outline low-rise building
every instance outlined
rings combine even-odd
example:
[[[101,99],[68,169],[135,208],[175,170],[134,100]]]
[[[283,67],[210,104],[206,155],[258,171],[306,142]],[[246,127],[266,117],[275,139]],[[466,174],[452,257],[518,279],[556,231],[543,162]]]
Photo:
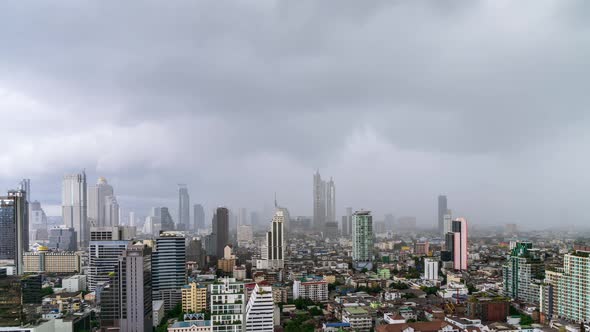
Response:
[[[207,287],[198,283],[194,282],[190,282],[181,289],[182,297],[182,310],[187,313],[194,312],[200,312],[207,308]]]
[[[367,310],[357,307],[347,307],[343,309],[342,316],[342,321],[350,324],[351,329],[361,332],[370,330],[372,326],[372,319]]]
[[[75,275],[68,278],[63,279],[62,282],[62,287],[68,292],[74,292],[85,291],[86,289],[86,276],[84,275]]]
[[[307,298],[312,300],[316,302],[326,301],[328,298],[328,284],[325,280],[319,281],[305,281],[295,280],[293,286],[293,299],[303,298]]]
[[[159,300],[155,301],[152,301],[153,322],[153,326],[155,327],[159,326],[161,322],[165,315],[165,311],[164,302],[165,301]]]

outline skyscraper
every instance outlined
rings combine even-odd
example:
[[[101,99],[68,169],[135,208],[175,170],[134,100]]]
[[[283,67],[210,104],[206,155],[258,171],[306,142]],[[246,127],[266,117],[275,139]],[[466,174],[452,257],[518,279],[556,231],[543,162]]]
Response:
[[[49,230],[49,241],[48,248],[53,249],[59,251],[75,251],[77,247],[76,243],[77,239],[75,230],[72,228],[59,227],[61,228],[53,228]]]
[[[183,184],[179,184],[179,202],[178,219],[178,223],[180,228],[186,229],[190,229],[190,197],[188,191],[187,186]]]
[[[353,221],[352,236],[353,247],[352,253],[353,267],[358,270],[362,270],[363,268],[372,269],[373,253],[373,236],[372,217],[369,211],[365,211],[361,210],[354,213],[352,217]]]
[[[120,284],[121,289],[119,294],[121,311],[120,318],[120,323],[121,331],[150,332],[153,330],[152,312],[152,291],[151,268],[151,249],[142,244],[129,246],[119,258],[119,262],[117,274],[122,281]]]
[[[181,288],[186,282],[186,239],[181,233],[175,232],[168,232],[162,231],[156,239],[155,251],[152,255],[152,274],[153,300],[163,300],[166,310],[172,309],[175,305],[181,301]]]
[[[270,231],[267,232],[265,245],[260,250],[267,251],[260,254],[263,258],[257,262],[257,268],[261,268],[280,269],[284,268],[284,221],[285,217],[282,210],[277,210],[272,220]]]
[[[246,332],[274,332],[274,311],[273,292],[271,286],[261,286],[256,284],[246,306],[245,315],[245,324]]]
[[[454,270],[467,270],[467,259],[468,251],[467,253],[468,243],[468,232],[467,221],[463,218],[458,218],[452,221],[452,226],[451,232],[445,235],[445,241],[446,251],[449,251],[454,263]]]
[[[330,180],[327,184],[326,189],[326,222],[337,222],[336,217],[336,207],[335,209],[336,203],[336,198],[334,181],[331,177]]]
[[[110,214],[106,207],[107,199],[114,196],[114,192],[113,188],[104,177],[99,177],[96,185],[88,187],[88,225],[97,227],[106,226],[115,226],[110,223],[112,219],[107,222],[107,214]],[[115,211],[118,215],[118,204],[117,207],[117,211]],[[112,209],[112,206],[108,207]],[[116,202],[115,198],[114,202]]]
[[[212,254],[218,258],[223,258],[224,247],[229,243],[229,212],[227,208],[223,207],[219,207],[216,211],[213,218],[212,223],[212,229],[213,239],[215,242],[215,252]]]
[[[193,217],[194,219],[194,230],[204,229],[206,227],[205,224],[205,214],[203,206],[200,204],[195,204],[194,207]]]
[[[161,227],[160,230],[163,231],[171,231],[175,230],[175,227],[174,222],[171,216],[167,207],[162,207],[157,209],[159,213]]]
[[[444,216],[447,212],[447,197],[444,195],[439,195],[438,198],[438,230],[439,234],[443,234],[444,236]]]
[[[352,216],[353,212],[352,211],[352,207],[347,207],[346,210],[346,214],[348,221],[348,235],[351,236],[352,234]]]
[[[40,202],[34,201],[29,203],[29,226],[30,230],[33,235],[32,240],[48,240],[48,226],[47,224],[48,220],[46,215],[44,211],[41,206]]]
[[[62,214],[64,223],[67,227],[71,227],[75,229],[77,236],[77,241],[78,247],[85,247],[88,245],[89,233],[89,228],[87,218],[87,189],[86,176],[85,172],[78,174],[67,175],[63,177],[62,192]]]
[[[135,212],[131,211],[129,213],[128,221],[128,225],[131,226],[136,226],[136,223]]]
[[[539,296],[540,284],[544,270],[544,263],[541,261],[538,249],[532,249],[532,242],[517,242],[503,268],[503,276],[504,294],[516,300],[539,306]]]
[[[88,287],[91,292],[97,290],[97,293],[100,293],[100,289],[109,282],[109,274],[114,272],[118,263],[118,259],[130,244],[130,241],[122,240],[117,240],[113,241],[90,241],[89,246],[89,252],[88,257],[89,261],[88,278]]]
[[[118,226],[120,222],[120,208],[115,196],[106,196],[104,202],[104,219],[100,227],[105,226],[107,227]]]
[[[323,230],[326,219],[326,183],[322,180],[318,170],[314,175],[313,194],[313,225],[314,229],[319,230]]]
[[[0,198],[0,259],[13,260],[16,267],[17,274],[21,274],[24,272],[23,253],[29,249],[29,231],[28,208],[25,191],[21,190],[10,190],[8,195]]]

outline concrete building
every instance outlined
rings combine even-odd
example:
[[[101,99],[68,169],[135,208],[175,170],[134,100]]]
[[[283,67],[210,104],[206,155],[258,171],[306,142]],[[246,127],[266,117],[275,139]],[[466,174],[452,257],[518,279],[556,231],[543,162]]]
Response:
[[[439,264],[438,260],[431,258],[425,258],[424,261],[424,278],[425,280],[436,281],[438,280],[439,268]]]
[[[417,255],[425,256],[429,255],[430,249],[429,242],[427,241],[423,242],[417,242],[415,243],[414,252]]]
[[[83,173],[64,176],[62,184],[62,211],[63,221],[66,227],[74,228],[77,236],[77,244],[79,248],[84,248],[88,246],[89,238],[89,227],[87,217],[87,190],[86,175],[84,171]]]
[[[214,257],[220,258],[223,256],[223,252],[226,245],[229,244],[229,210],[224,207],[218,207],[213,217],[212,222],[212,236],[214,243],[214,247],[215,251],[211,253]]]
[[[274,307],[272,287],[268,286],[261,286],[256,284],[249,299],[246,307],[245,320],[245,324],[246,332],[273,332],[275,324],[274,319]]]
[[[178,220],[178,225],[183,225],[179,227],[182,229],[187,229],[187,230],[191,229],[190,214],[190,197],[188,191],[187,186],[183,184],[179,184],[179,197]]]
[[[155,216],[159,218],[159,231],[173,231],[177,228],[175,228],[175,224],[167,207],[160,207],[162,208],[157,208],[158,214]]]
[[[51,228],[49,231],[49,239],[48,248],[59,251],[75,251],[77,248],[77,236],[74,228],[69,228],[61,227],[59,228]]]
[[[109,273],[114,273],[118,263],[118,259],[130,244],[130,241],[91,241],[89,245],[89,250],[88,257],[89,261],[88,276],[88,287],[89,291],[93,291],[97,290],[97,287],[108,282],[109,282]]]
[[[182,301],[181,289],[186,283],[186,251],[185,238],[181,233],[175,232],[163,232],[156,239],[155,252],[153,253],[152,270],[153,300],[164,300],[166,310],[170,310],[178,303]]]
[[[223,258],[219,259],[217,263],[218,269],[227,274],[233,273],[234,268],[236,263],[236,257],[232,252],[232,248],[230,245],[226,245],[224,249],[224,253]]]
[[[48,220],[46,214],[42,208],[40,202],[36,201],[29,203],[29,213],[30,211],[29,219],[29,223],[31,235],[31,239],[38,241],[43,241],[48,240]]]
[[[368,312],[364,309],[359,307],[345,307],[342,312],[342,321],[350,324],[350,328],[355,331],[362,332],[367,332],[371,330],[372,326],[372,319]]]
[[[23,273],[45,273],[68,274],[77,273],[81,272],[81,252],[55,252],[40,251],[36,252],[26,252],[23,256]]]
[[[131,240],[136,237],[136,226],[105,226],[101,227],[90,227],[90,241],[110,241]]]
[[[0,269],[0,327],[18,326],[23,323],[22,306],[21,297],[22,299],[21,286],[21,281],[19,277],[15,276],[8,276],[5,269]]]
[[[448,209],[447,204],[447,197],[444,195],[439,195],[438,198],[438,228],[439,234],[445,235],[444,230],[444,216],[447,212]]]
[[[151,332],[153,328],[151,280],[151,248],[142,244],[140,245],[132,245],[127,248],[119,259],[118,274],[122,280],[120,296],[122,310],[121,311],[120,323],[121,331],[138,331]]]
[[[14,262],[17,274],[22,274],[24,270],[23,255],[29,248],[29,231],[28,204],[26,198],[26,192],[21,190],[10,190],[6,196],[0,198],[0,260],[10,260]]]
[[[211,320],[213,323],[213,331],[236,332],[243,332],[243,324],[245,304],[245,299],[244,284],[235,280],[234,278],[223,278],[210,285],[210,296]]]
[[[87,285],[86,281],[87,277],[86,275],[75,275],[70,277],[62,279],[62,287],[68,292],[75,292],[84,291],[87,289]]]
[[[164,301],[158,300],[156,301],[152,301],[152,308],[153,322],[153,326],[155,327],[159,326],[165,316],[165,314]]]
[[[322,180],[318,170],[314,175],[313,180],[313,228],[317,230],[323,230],[326,219],[326,201],[327,199],[326,182]]]
[[[516,300],[539,306],[539,300],[540,284],[543,278],[544,269],[544,265],[539,256],[539,250],[533,249],[531,242],[518,242],[512,250],[509,258],[503,267],[503,276],[504,294]]]
[[[238,226],[237,239],[239,248],[240,247],[246,247],[251,243],[253,242],[253,236],[252,225],[244,224]]]
[[[353,214],[353,219],[352,240],[353,244],[352,249],[352,253],[353,267],[358,270],[361,270],[365,268],[369,270],[372,269],[373,255],[373,238],[372,217],[369,211],[358,211]]]
[[[182,298],[182,308],[183,312],[189,313],[193,312],[198,313],[207,308],[207,287],[198,283],[193,281],[183,286],[181,290]]]
[[[325,280],[319,281],[307,281],[295,280],[293,286],[293,299],[303,298],[307,298],[317,302],[328,301],[328,284]]]

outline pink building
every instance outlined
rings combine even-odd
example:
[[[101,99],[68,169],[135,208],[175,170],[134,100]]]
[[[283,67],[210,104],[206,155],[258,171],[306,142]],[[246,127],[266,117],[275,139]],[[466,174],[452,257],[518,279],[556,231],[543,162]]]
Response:
[[[452,221],[453,243],[453,254],[454,270],[467,270],[468,242],[468,238],[467,221],[463,218],[458,218]]]

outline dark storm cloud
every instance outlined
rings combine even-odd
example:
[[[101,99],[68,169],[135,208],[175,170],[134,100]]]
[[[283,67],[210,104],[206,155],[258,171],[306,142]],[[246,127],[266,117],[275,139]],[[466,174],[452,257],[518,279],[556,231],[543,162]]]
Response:
[[[418,215],[424,223],[432,223],[434,196],[447,191],[457,203],[459,211],[484,222],[493,222],[507,213],[525,221],[551,219],[548,212],[528,214],[538,192],[549,192],[559,186],[589,182],[588,176],[571,171],[571,165],[560,165],[550,156],[575,159],[578,164],[587,165],[589,160],[578,156],[589,141],[583,134],[590,124],[587,117],[590,40],[589,8],[584,1],[368,1],[210,1],[140,2],[58,1],[31,3],[15,1],[0,4],[0,92],[4,93],[0,113],[13,117],[12,124],[0,123],[0,129],[19,139],[0,159],[0,183],[12,183],[17,176],[29,176],[38,182],[44,200],[59,203],[59,178],[63,174],[86,166],[92,176],[107,175],[132,206],[144,207],[151,198],[174,197],[174,182],[188,182],[196,198],[213,206],[220,203],[257,207],[282,185],[286,202],[299,214],[310,214],[310,174],[317,166],[338,177],[339,206],[362,204],[380,214],[390,211]],[[548,187],[538,185],[548,173],[558,180]],[[556,203],[570,209],[570,202]],[[577,218],[590,218],[580,211]]]

